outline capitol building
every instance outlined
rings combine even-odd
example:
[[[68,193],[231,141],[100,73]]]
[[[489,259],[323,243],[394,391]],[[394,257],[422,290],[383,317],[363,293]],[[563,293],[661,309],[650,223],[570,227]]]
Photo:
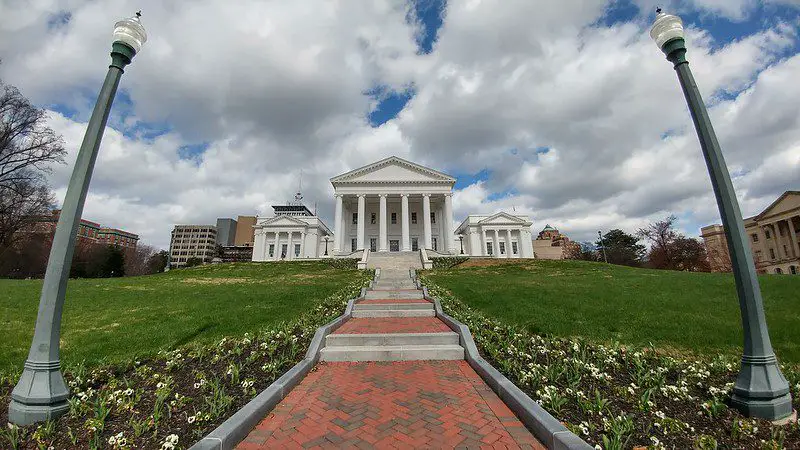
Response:
[[[331,178],[335,200],[334,222],[330,227],[301,203],[301,196],[294,202],[284,206],[273,206],[274,217],[258,217],[254,226],[253,261],[338,257],[368,258],[370,253],[421,252],[429,256],[457,255],[508,258],[535,258],[531,230],[532,222],[527,216],[499,212],[492,214],[470,214],[457,226],[453,217],[452,192],[457,179],[449,175],[393,156]]]

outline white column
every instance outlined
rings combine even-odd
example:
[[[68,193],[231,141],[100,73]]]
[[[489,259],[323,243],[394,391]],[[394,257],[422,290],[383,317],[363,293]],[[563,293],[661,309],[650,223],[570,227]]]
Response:
[[[279,248],[279,232],[277,231],[273,234],[275,234],[274,241],[274,245],[273,260],[278,260],[280,251]]]
[[[380,203],[379,212],[379,237],[378,250],[381,252],[385,252],[388,250],[387,245],[387,194],[379,194]]]
[[[334,232],[333,253],[336,254],[340,252],[342,248],[341,244],[343,240],[343,236],[344,230],[342,226],[342,218],[343,200],[341,194],[335,194],[336,204],[335,208],[334,227]]]
[[[401,221],[402,243],[401,251],[411,251],[409,229],[409,203],[408,194],[401,194]]]
[[[493,248],[494,256],[499,258],[500,256],[499,241],[499,237],[498,230],[496,229],[492,231],[494,231],[494,239]]]
[[[527,234],[524,230],[519,230],[518,249],[520,258],[527,258],[527,248],[524,244],[525,242],[525,238]]]
[[[361,250],[365,248],[364,244],[365,224],[365,194],[359,194],[358,197],[357,222],[357,249]]]
[[[444,197],[445,197],[445,207],[444,216],[445,234],[444,238],[447,251],[452,254],[455,250],[453,239],[453,225],[452,197],[452,193],[446,193]]]
[[[481,227],[481,248],[480,252],[476,252],[475,255],[478,256],[488,256],[487,248],[486,243],[487,243],[487,239],[486,230]]]
[[[286,259],[289,260],[294,259],[293,250],[293,241],[292,243],[293,236],[293,232],[288,230],[287,235],[288,233],[287,240],[287,250]]]
[[[512,258],[513,256],[511,240],[512,236],[511,235],[511,230],[507,228],[506,233],[506,257],[508,258]]]
[[[792,247],[792,254],[796,257],[800,256],[800,248],[798,248],[797,233],[796,229],[794,227],[793,219],[791,216],[788,220],[788,230],[790,234],[790,239]]]
[[[423,214],[424,236],[424,249],[431,249],[432,247],[431,225],[430,216],[431,209],[430,206],[430,194],[423,194]]]
[[[262,230],[261,228],[263,240],[262,251],[262,256],[261,261],[265,261],[268,260],[268,245],[267,234],[266,230],[262,228]]]
[[[299,257],[304,259],[305,255],[305,246],[306,234],[303,230],[300,233],[301,240],[300,241],[300,253]]]

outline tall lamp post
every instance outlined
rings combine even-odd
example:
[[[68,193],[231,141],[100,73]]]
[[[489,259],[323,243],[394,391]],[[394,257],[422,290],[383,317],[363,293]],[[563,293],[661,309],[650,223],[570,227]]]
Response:
[[[460,254],[462,255],[464,254],[463,243],[463,238],[464,238],[463,234],[459,234],[460,245],[461,251],[460,249]]]
[[[734,386],[730,403],[745,415],[771,420],[778,420],[792,415],[792,406],[788,383],[781,372],[769,338],[760,289],[739,206],[727,167],[705,106],[686,59],[686,47],[682,22],[678,16],[664,14],[659,8],[650,35],[673,64],[690,110],[707,166],[726,236],[739,300],[744,334],[744,344],[740,371]]]
[[[325,243],[325,249],[324,256],[328,256],[328,247],[329,237],[326,235],[324,239]]]
[[[598,229],[598,234],[602,250],[602,252],[605,263],[608,263],[607,255],[605,247],[603,240],[602,232],[599,230]]]
[[[110,66],[88,124],[84,139],[80,148],[64,201],[54,237],[43,284],[34,335],[24,370],[12,393],[9,408],[8,421],[20,425],[26,425],[56,418],[67,411],[69,393],[60,370],[60,333],[62,312],[78,227],[99,147],[116,91],[125,66],[129,64],[146,40],[146,33],[137,13],[135,17],[118,21],[114,26]]]

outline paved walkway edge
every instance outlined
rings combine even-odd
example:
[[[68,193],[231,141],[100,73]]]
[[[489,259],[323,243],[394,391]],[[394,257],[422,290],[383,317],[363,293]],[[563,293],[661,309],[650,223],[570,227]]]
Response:
[[[479,353],[468,327],[445,313],[438,299],[429,295],[427,288],[423,286],[417,277],[415,271],[411,268],[410,273],[418,287],[422,288],[424,298],[434,302],[436,315],[454,331],[459,334],[460,343],[465,351],[465,358],[470,365],[508,407],[517,415],[520,420],[548,449],[557,450],[590,450],[594,448],[570,431],[543,408],[486,361]]]
[[[240,443],[265,416],[270,412],[297,386],[316,364],[320,357],[320,351],[324,344],[326,337],[333,332],[352,316],[352,312],[355,302],[365,297],[367,288],[362,288],[359,297],[350,299],[343,314],[327,324],[317,329],[304,358],[219,426],[198,442],[193,445],[189,450],[230,450]],[[380,269],[376,269],[374,278],[369,284],[370,289],[376,281],[380,274]]]

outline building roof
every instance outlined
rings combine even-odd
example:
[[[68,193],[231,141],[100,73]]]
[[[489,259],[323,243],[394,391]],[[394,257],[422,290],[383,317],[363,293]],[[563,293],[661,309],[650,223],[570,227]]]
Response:
[[[350,171],[332,178],[330,180],[334,187],[343,183],[348,184],[352,183],[359,184],[368,183],[372,184],[413,183],[429,183],[454,185],[456,181],[454,177],[427,167],[411,162],[395,156],[392,156],[379,161]]]
[[[545,224],[547,225],[542,229],[542,232],[547,231],[558,231],[552,227],[548,224]]]

